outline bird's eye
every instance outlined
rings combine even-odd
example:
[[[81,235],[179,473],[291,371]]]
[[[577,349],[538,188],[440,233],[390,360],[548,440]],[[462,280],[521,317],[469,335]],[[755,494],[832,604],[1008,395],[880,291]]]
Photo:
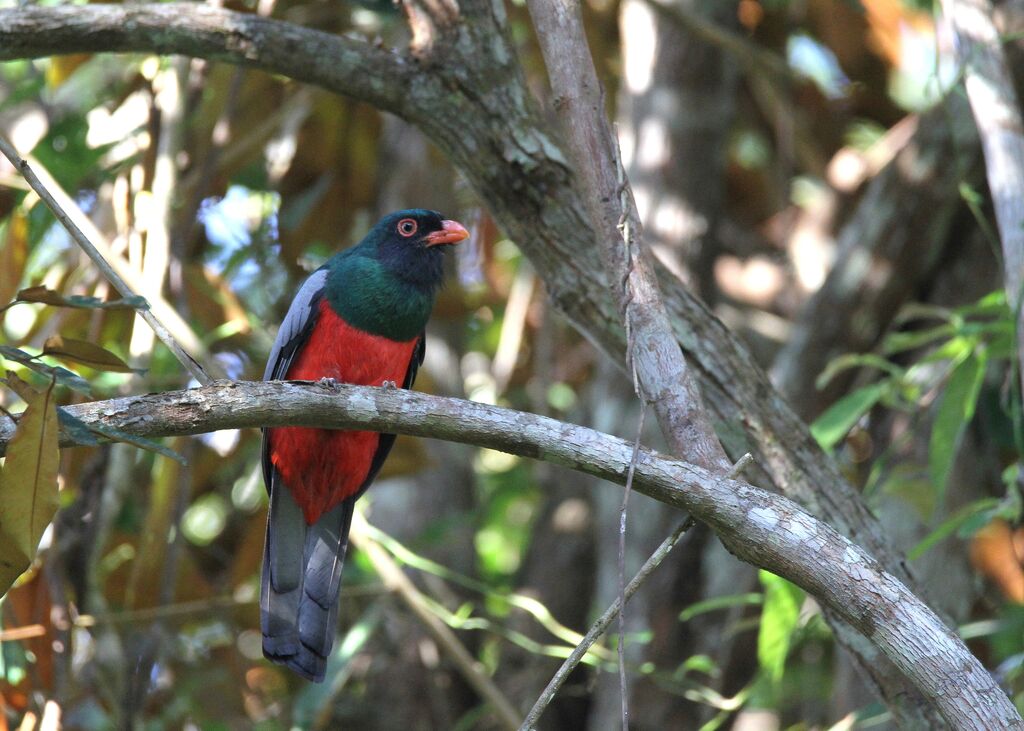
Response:
[[[418,228],[417,222],[414,219],[406,218],[399,221],[397,225],[397,230],[400,235],[404,237],[410,237],[415,234]]]

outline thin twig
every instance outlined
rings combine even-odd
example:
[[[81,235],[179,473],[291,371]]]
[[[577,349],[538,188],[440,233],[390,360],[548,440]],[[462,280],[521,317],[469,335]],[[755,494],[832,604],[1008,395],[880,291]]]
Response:
[[[626,602],[625,575],[625,559],[628,503],[631,492],[640,446],[641,437],[646,415],[646,401],[641,399],[641,405],[636,434],[621,505],[618,544],[618,577],[619,599],[618,623],[619,637],[617,652],[618,652],[621,705],[622,727],[623,731],[628,731],[628,691],[625,660],[625,606]]]
[[[431,610],[428,600],[405,574],[384,547],[371,538],[365,518],[357,512],[354,519],[350,538],[353,544],[365,553],[385,585],[396,593],[422,624],[451,660],[468,684],[492,707],[502,727],[513,730],[518,728],[518,714],[512,705],[466,648],[453,631]]]
[[[620,614],[621,607],[632,597],[647,578],[660,564],[680,539],[696,523],[692,517],[688,517],[656,550],[644,564],[625,589],[624,594],[613,603],[590,628],[582,641],[558,669],[520,726],[518,731],[531,731],[572,671],[578,666],[592,646],[605,632],[615,617]],[[754,459],[748,452],[736,462],[723,479],[733,479],[740,475]],[[622,657],[621,652],[619,659],[621,669]]]
[[[124,298],[139,296],[112,267],[71,219],[28,164],[5,137],[0,134],[0,151],[8,158],[71,236],[115,287]],[[138,315],[142,317],[160,339],[172,352],[191,375],[202,385],[209,385],[213,380],[199,363],[186,352],[151,310],[138,310]]]

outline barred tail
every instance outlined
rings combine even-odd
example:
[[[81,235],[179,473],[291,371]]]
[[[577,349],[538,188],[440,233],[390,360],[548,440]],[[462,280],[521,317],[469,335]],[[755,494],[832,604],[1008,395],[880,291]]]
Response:
[[[272,661],[283,664],[309,680],[320,683],[324,678],[327,658],[331,651],[335,636],[341,573],[353,511],[354,499],[348,499],[322,515],[314,525],[307,525],[301,509],[274,469],[271,491],[261,588],[261,621],[264,655]]]

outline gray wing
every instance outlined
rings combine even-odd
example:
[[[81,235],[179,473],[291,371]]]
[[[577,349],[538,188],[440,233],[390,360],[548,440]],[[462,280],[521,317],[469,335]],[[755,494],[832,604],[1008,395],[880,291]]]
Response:
[[[317,270],[305,281],[296,294],[280,327],[269,355],[267,364],[262,380],[280,380],[285,376],[299,349],[308,338],[319,314],[319,303],[323,297],[328,271],[322,268]]]
[[[295,296],[279,329],[268,358],[263,380],[280,380],[284,378],[301,348],[308,339],[319,315],[319,306],[324,294],[328,272],[324,267],[315,271],[301,286]],[[266,488],[269,492],[271,488],[273,470],[270,458],[267,431],[265,428],[262,432],[262,466]]]

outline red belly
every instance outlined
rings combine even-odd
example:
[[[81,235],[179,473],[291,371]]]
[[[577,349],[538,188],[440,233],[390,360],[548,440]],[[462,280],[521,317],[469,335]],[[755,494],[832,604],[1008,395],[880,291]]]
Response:
[[[377,432],[331,430],[300,427],[285,427],[271,430],[269,436],[270,458],[303,511],[307,524],[313,524],[321,515],[358,491],[366,478],[379,441]],[[350,326],[333,311],[325,300],[321,302],[319,318],[308,340],[286,374],[287,380],[316,380],[326,378],[357,385],[380,386],[385,381],[392,381],[400,386],[405,381],[417,339],[401,342],[366,333]]]

